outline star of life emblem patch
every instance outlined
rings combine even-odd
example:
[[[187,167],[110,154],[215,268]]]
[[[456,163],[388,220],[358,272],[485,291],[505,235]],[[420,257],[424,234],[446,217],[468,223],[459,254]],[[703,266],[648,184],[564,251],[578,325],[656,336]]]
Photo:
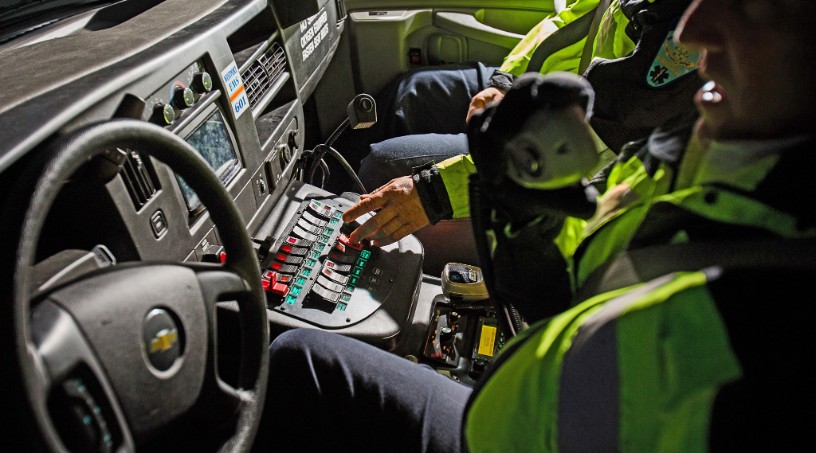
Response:
[[[656,88],[664,86],[675,80],[695,71],[698,66],[701,54],[701,51],[693,51],[688,49],[674,40],[674,31],[670,31],[660,48],[648,71],[646,78],[649,85]]]

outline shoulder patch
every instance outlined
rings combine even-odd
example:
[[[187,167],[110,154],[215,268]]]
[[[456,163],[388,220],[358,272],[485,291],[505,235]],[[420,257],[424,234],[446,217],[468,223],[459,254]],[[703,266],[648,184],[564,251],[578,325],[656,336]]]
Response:
[[[668,32],[668,34],[653,61],[646,76],[647,81],[649,85],[656,88],[665,86],[675,80],[695,71],[698,66],[701,54],[701,51],[693,51],[678,43],[674,39],[674,30]]]

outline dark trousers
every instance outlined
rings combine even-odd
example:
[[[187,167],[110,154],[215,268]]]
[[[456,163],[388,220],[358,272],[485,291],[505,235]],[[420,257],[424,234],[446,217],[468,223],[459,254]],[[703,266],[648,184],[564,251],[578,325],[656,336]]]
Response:
[[[360,176],[367,189],[372,190],[395,177],[410,174],[412,168],[432,160],[437,162],[454,155],[467,153],[466,141],[463,135],[457,138],[449,138],[441,136],[423,137],[423,134],[461,134],[465,131],[467,110],[472,97],[486,88],[486,84],[494,69],[478,63],[420,68],[403,74],[387,85],[376,97],[377,102],[378,122],[371,129],[348,131],[337,141],[337,147],[355,168],[361,160]]]
[[[464,408],[471,390],[443,376],[423,365],[419,365],[356,340],[323,331],[301,329],[287,332],[276,338],[270,347],[271,360],[265,419],[258,434],[269,451],[322,452],[460,452],[461,425]]]

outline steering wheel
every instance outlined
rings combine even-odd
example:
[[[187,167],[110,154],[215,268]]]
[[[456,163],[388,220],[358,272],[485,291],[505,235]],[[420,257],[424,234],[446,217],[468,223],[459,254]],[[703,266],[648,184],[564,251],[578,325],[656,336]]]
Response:
[[[15,381],[21,388],[37,433],[49,450],[84,449],[90,442],[99,451],[132,451],[142,442],[158,435],[171,439],[176,426],[201,426],[202,431],[228,428],[213,450],[249,450],[262,413],[268,370],[268,326],[258,261],[238,210],[222,184],[200,156],[181,138],[155,125],[135,120],[116,120],[80,129],[55,143],[56,152],[40,167],[31,199],[19,210],[16,237],[20,237],[14,261],[11,313],[0,313],[12,330],[14,362],[11,366],[20,373]],[[86,163],[117,147],[138,150],[167,164],[188,183],[206,206],[228,253],[224,265],[140,262],[113,266],[85,275],[34,298],[33,269],[37,247],[47,217],[63,185]],[[233,387],[219,376],[217,358],[216,302],[238,301],[241,336],[239,384]]]

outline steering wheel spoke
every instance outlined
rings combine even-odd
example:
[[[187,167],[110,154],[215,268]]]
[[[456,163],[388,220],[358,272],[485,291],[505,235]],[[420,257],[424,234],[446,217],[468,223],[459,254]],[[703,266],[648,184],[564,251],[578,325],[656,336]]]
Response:
[[[41,395],[47,399],[43,403],[49,410],[53,427],[70,451],[84,451],[88,450],[109,451],[116,445],[124,446],[128,450],[134,450],[134,443],[123,413],[109,382],[79,326],[71,315],[56,304],[47,301],[37,305],[32,314],[32,333],[33,341],[31,352],[41,371]]]
[[[210,340],[207,363],[204,380],[204,388],[196,408],[197,415],[209,418],[222,418],[226,414],[233,414],[246,400],[245,391],[230,384],[221,378],[219,374],[218,353],[218,330],[216,314],[216,306],[219,302],[234,301],[245,302],[252,299],[252,289],[246,281],[236,274],[216,266],[204,264],[193,264],[188,266],[195,271],[203,295],[204,303],[207,308],[210,336]],[[242,345],[244,340],[242,333]]]

